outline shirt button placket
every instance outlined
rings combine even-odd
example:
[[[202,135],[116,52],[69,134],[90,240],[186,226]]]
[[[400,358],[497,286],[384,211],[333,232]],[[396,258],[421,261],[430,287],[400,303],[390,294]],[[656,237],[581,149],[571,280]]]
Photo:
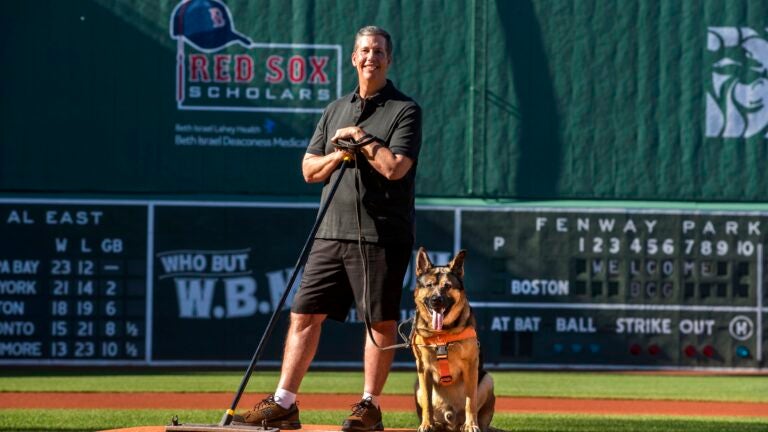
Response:
[[[356,126],[359,122],[362,112],[362,111],[361,107],[362,103],[359,103],[355,105],[354,116],[353,115],[354,123]]]

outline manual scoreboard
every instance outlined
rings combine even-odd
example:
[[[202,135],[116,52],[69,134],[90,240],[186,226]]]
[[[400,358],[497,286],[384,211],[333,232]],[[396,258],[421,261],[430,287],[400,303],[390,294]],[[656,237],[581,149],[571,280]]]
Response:
[[[1,223],[0,230],[0,360],[27,360],[31,363],[101,359],[130,361],[144,358],[146,323],[146,260],[147,228],[146,207],[123,205],[117,206],[52,204],[0,204]]]
[[[767,292],[764,274],[768,213],[671,210],[526,207],[418,207],[416,247],[425,246],[436,264],[447,263],[458,249],[467,249],[465,285],[476,315],[486,364],[498,368],[534,368],[765,369]],[[317,203],[270,203],[8,199],[0,202],[0,364],[197,366],[202,365],[243,365],[250,357],[282,293],[317,212]],[[351,309],[347,324],[327,323],[315,363],[321,367],[360,367],[364,334],[359,316]],[[287,314],[284,310],[260,364],[279,365]],[[402,319],[413,314],[414,273],[410,267],[403,286]],[[413,361],[409,352],[400,350],[395,364],[409,368]]]
[[[728,367],[752,367],[765,364],[764,304],[766,299],[764,247],[768,218],[758,213],[684,212],[680,211],[557,209],[483,209],[462,211],[462,246],[484,258],[480,261],[468,259],[467,272],[474,281],[482,285],[483,294],[476,295],[486,329],[500,335],[489,349],[500,364],[565,366]]]

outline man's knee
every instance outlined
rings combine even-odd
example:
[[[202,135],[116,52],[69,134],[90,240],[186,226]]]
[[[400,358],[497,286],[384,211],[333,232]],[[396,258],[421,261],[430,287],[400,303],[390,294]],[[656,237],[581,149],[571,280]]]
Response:
[[[371,330],[375,333],[386,336],[390,336],[396,333],[397,326],[397,322],[393,320],[389,321],[382,321],[371,323]]]
[[[300,314],[291,312],[290,331],[295,333],[309,331],[319,329],[326,317],[326,314]]]
[[[393,321],[382,321],[371,323],[371,329],[381,333],[388,333],[392,331],[397,329],[397,321],[391,320]]]

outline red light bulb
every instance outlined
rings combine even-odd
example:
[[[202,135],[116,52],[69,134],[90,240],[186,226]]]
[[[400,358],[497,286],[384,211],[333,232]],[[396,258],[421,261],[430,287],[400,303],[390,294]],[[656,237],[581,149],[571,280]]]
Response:
[[[691,345],[689,345],[684,348],[684,354],[688,357],[694,357],[696,354],[696,348]]]

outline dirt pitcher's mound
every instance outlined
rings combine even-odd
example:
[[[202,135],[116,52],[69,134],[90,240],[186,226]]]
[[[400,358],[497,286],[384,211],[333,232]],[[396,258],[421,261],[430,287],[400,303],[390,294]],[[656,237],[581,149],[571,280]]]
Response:
[[[165,432],[165,426],[142,426],[140,427],[135,427],[119,429],[112,429],[100,431],[101,432],[159,432]]]
[[[137,427],[105,430],[99,432],[166,432],[166,426],[143,426],[141,427]],[[301,429],[296,432],[301,432],[305,431],[310,432],[326,432],[324,431],[335,432],[340,431],[340,426],[318,425],[303,425],[302,429]],[[248,428],[240,429],[236,427],[228,427],[224,428],[211,425],[212,430],[219,430],[223,432],[238,432],[244,430],[248,432],[252,432],[253,428],[249,429]],[[385,432],[415,432],[415,429],[385,429]],[[199,428],[202,430],[205,428]]]

